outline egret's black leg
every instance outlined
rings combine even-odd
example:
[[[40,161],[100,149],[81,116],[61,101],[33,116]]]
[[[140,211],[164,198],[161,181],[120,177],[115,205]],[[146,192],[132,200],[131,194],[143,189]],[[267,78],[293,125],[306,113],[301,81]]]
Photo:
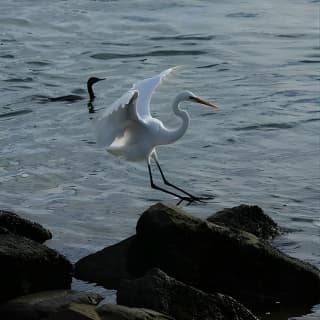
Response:
[[[189,204],[194,201],[204,202],[204,200],[208,200],[213,198],[211,197],[198,197],[193,195],[181,188],[169,182],[164,175],[164,174],[159,163],[155,157],[154,159],[155,161],[160,173],[164,183],[165,184],[185,194],[189,197],[191,198],[191,200]],[[178,202],[178,206],[180,203],[181,202]]]
[[[93,102],[94,101],[90,100],[87,105],[88,107],[89,114],[90,113],[95,113],[94,104],[93,106]]]
[[[148,166],[149,176],[152,189],[153,188],[161,191],[172,195],[179,198],[180,199],[178,203],[176,204],[178,205],[183,201],[187,201],[188,203],[192,203],[190,202],[195,201],[190,197],[185,197],[180,195],[173,192],[160,187],[154,184],[152,174],[151,167],[149,163],[148,162]]]

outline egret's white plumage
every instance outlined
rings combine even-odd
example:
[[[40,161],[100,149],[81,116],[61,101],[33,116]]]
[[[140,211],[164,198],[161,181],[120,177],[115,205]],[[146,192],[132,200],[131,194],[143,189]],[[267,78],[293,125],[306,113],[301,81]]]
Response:
[[[106,110],[98,119],[97,124],[97,132],[98,144],[106,146],[109,152],[123,157],[127,160],[132,161],[142,161],[147,159],[152,152],[155,146],[162,142],[159,136],[161,130],[165,129],[161,122],[151,116],[149,107],[151,98],[154,91],[161,82],[174,68],[170,68],[151,78],[140,81],[134,84],[132,88],[112,104],[111,108]]]
[[[199,98],[189,91],[183,91],[176,96],[173,102],[172,107],[174,114],[181,119],[181,126],[171,129],[165,127],[161,121],[151,116],[150,109],[150,103],[153,92],[163,79],[172,72],[175,68],[170,68],[153,77],[138,82],[126,93],[117,100],[98,118],[96,124],[98,145],[107,146],[107,150],[114,155],[121,156],[127,160],[132,161],[147,161],[148,165],[151,183],[152,187],[159,189],[167,193],[177,196],[182,200],[194,201],[200,199],[169,183],[165,178],[156,157],[155,148],[157,145],[170,144],[182,137],[189,125],[189,117],[187,112],[179,108],[180,101],[191,101],[207,105],[217,109],[218,107]],[[154,185],[150,165],[150,161],[153,156],[164,181],[168,185],[188,195],[188,197],[182,197],[177,194]]]

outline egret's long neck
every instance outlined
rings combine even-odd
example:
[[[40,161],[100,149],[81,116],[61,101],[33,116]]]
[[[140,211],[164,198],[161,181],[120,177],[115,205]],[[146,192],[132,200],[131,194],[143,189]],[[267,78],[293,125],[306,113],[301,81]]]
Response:
[[[166,142],[165,144],[169,144],[174,142],[176,141],[184,135],[189,125],[190,119],[188,113],[185,111],[180,109],[179,105],[182,100],[184,100],[179,95],[174,99],[172,106],[173,111],[175,115],[179,117],[182,121],[180,126],[174,129],[167,129]]]

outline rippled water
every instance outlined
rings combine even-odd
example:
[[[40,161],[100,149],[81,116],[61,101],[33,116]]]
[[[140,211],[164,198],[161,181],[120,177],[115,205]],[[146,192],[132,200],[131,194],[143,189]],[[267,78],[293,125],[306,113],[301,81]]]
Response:
[[[47,226],[55,234],[50,244],[74,261],[87,254],[112,244],[134,233],[135,225],[140,213],[157,200],[176,200],[150,189],[145,164],[133,165],[114,158],[96,146],[86,100],[73,103],[43,103],[36,96],[56,96],[73,93],[86,96],[85,82],[90,75],[108,78],[96,85],[96,109],[107,107],[136,81],[153,75],[176,64],[183,66],[160,87],[153,99],[153,114],[172,126],[177,124],[170,110],[170,103],[177,90],[188,89],[200,96],[221,106],[219,111],[186,105],[193,120],[185,136],[175,144],[158,148],[159,158],[169,178],[194,193],[214,194],[216,199],[205,205],[194,205],[187,208],[199,216],[206,216],[222,208],[246,203],[259,205],[281,225],[294,230],[275,241],[282,251],[320,267],[319,174],[320,170],[319,47],[318,13],[319,1],[304,0],[262,1],[116,1],[64,0],[58,1],[2,0],[0,6],[0,198],[1,208],[16,211]],[[320,315],[319,307],[314,307],[314,320]]]

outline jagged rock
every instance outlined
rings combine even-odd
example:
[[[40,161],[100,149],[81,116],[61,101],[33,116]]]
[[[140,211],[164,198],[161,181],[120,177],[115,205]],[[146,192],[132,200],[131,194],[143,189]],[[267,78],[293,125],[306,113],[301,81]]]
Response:
[[[175,206],[158,203],[144,212],[138,220],[136,236],[126,239],[119,244],[108,248],[80,260],[76,265],[77,277],[84,280],[96,282],[109,288],[118,288],[120,279],[130,279],[143,276],[149,269],[156,267],[162,270],[170,276],[182,282],[208,293],[220,293],[232,296],[247,307],[254,311],[261,308],[269,311],[276,302],[285,305],[306,305],[310,306],[320,301],[320,273],[318,269],[297,259],[285,255],[271,245],[252,234],[237,228],[230,228],[218,225],[193,216]],[[81,277],[85,270],[85,277]]]
[[[157,267],[178,280],[207,292],[217,292],[230,295],[254,311],[258,307],[269,307],[278,301],[283,305],[307,304],[312,305],[320,301],[320,273],[318,269],[297,259],[287,256],[264,241],[260,240],[252,234],[238,229],[231,229],[211,223],[188,214],[181,209],[175,206],[158,203],[144,212],[137,223],[137,233],[133,243],[129,249],[128,270],[137,277],[144,275],[151,267]]]
[[[64,312],[71,304],[84,305],[83,310],[90,309],[87,305],[95,306],[103,299],[99,294],[88,292],[81,292],[69,290],[54,290],[52,291],[45,291],[19,297],[0,304],[0,319],[21,320],[36,320],[51,317],[58,319],[65,319],[61,316],[68,313]]]
[[[55,313],[50,314],[45,320],[102,320],[96,311],[95,306],[86,304],[71,303],[70,305],[69,305],[65,308]],[[107,320],[111,320],[113,319],[109,319]]]
[[[70,288],[72,277],[72,265],[65,257],[56,252],[56,251],[29,239],[11,234],[0,234],[0,302],[23,295],[40,291],[47,290]]]
[[[120,305],[108,304],[98,308],[97,307],[97,311],[101,319],[102,320],[176,320],[168,315],[165,315],[156,311],[143,308],[132,308]]]
[[[1,227],[0,228],[0,235],[3,234],[12,234],[8,229]]]
[[[46,242],[45,241],[52,238],[51,232],[43,227],[39,224],[20,217],[16,214],[11,212],[5,211],[0,210],[0,227],[6,229],[10,232],[17,235],[23,236],[30,239],[40,243]]]
[[[257,320],[257,318],[245,307],[229,296],[216,293],[212,294],[208,294],[202,291],[187,285],[168,276],[160,270],[155,268],[150,270],[144,277],[134,280],[123,280],[117,293],[117,303],[132,307],[141,307],[148,308],[171,315],[177,320]]]
[[[242,204],[242,205],[235,207],[231,208],[227,208],[220,211],[207,218],[208,221],[231,228],[231,227],[240,229],[251,233],[262,239],[270,239],[280,234],[280,229],[276,223],[268,216],[264,213],[262,209],[256,205],[252,206]]]
[[[121,279],[130,279],[131,277],[127,269],[127,265],[128,249],[131,245],[135,237],[131,237],[117,244],[104,249],[81,259],[75,264],[75,277],[87,281],[95,282],[103,285],[107,288],[114,288],[118,287]]]

